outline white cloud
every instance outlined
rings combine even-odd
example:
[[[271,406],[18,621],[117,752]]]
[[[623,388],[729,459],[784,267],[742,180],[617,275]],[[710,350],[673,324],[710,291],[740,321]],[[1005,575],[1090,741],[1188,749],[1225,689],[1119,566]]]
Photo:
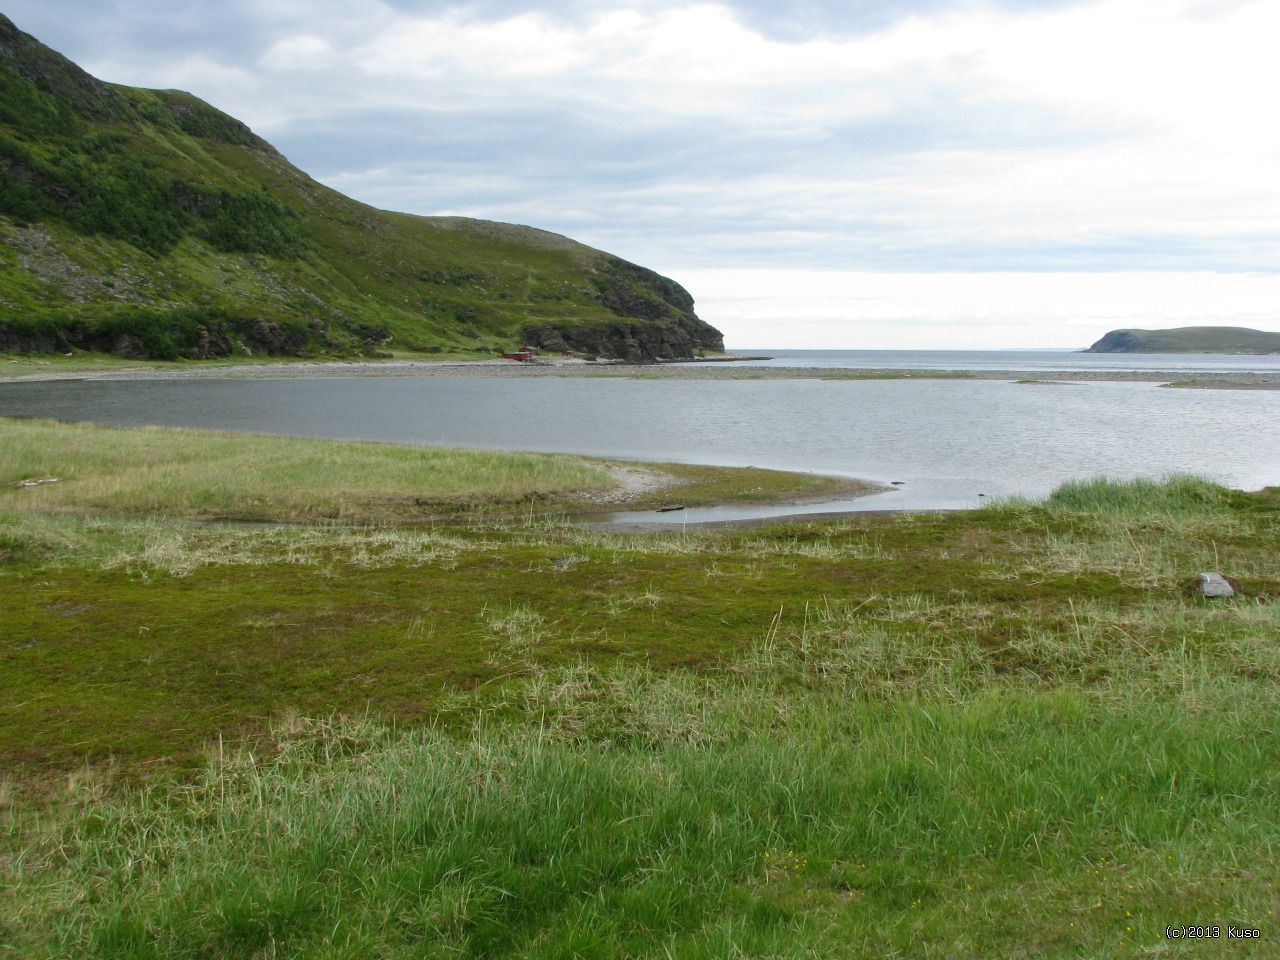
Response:
[[[510,80],[562,76],[590,67],[592,59],[584,47],[584,36],[549,24],[537,16],[527,14],[494,23],[477,24],[436,20],[410,21],[364,45],[357,53],[360,68],[372,76],[394,76],[408,80],[421,79],[433,80],[446,75],[485,79],[488,86],[496,75]]]
[[[1020,11],[1007,4],[929,4],[873,33],[770,36],[729,3],[617,1],[488,17],[459,6],[428,14],[377,0],[239,0],[233,5],[248,35],[235,56],[200,47],[166,61],[106,51],[88,67],[117,82],[185,87],[247,121],[307,170],[365,201],[420,213],[461,212],[555,229],[673,274],[698,294],[709,319],[727,325],[762,322],[772,300],[727,298],[710,268],[741,266],[762,278],[770,267],[817,267],[828,277],[881,268],[914,271],[914,288],[898,273],[886,275],[888,341],[904,322],[957,326],[966,342],[979,321],[1001,342],[1083,344],[1113,326],[1151,321],[1268,320],[1250,291],[1278,291],[1249,276],[1237,287],[1209,272],[1280,267],[1280,126],[1271,122],[1273,90],[1280,89],[1280,59],[1270,50],[1280,32],[1280,4],[1272,0],[1098,0]],[[855,338],[876,338],[873,314],[810,298],[790,322],[832,336],[841,321]],[[1012,271],[966,285],[953,276],[963,269]],[[1100,270],[1137,271],[1120,296]],[[912,290],[946,289],[944,299],[917,301]],[[864,272],[855,274],[860,289],[879,289]]]
[[[605,210],[620,193],[682,194],[680,229],[695,229],[730,197],[747,221],[812,220],[823,243],[838,242],[841,223],[872,223],[902,250],[927,249],[939,240],[1005,247],[1021,238],[1068,245],[1144,235],[1199,242],[1227,236],[1271,244],[1280,232],[1280,198],[1273,184],[1280,128],[1265,121],[1267,92],[1280,87],[1280,63],[1264,47],[1280,30],[1280,8],[1265,2],[1243,4],[1208,21],[1191,17],[1197,6],[1186,1],[1106,0],[1033,15],[972,10],[907,20],[880,34],[844,41],[779,42],[745,27],[727,6],[700,4],[645,12],[620,8],[578,24],[529,13],[496,22],[386,14],[381,28],[355,44],[309,34],[280,40],[262,61],[286,90],[282,103],[258,108],[268,128],[288,115],[382,108],[458,112],[554,105],[603,129],[654,130],[657,151],[665,128],[700,120],[736,134],[731,149],[757,152],[761,169],[727,175],[672,167],[639,184],[606,183],[599,170],[577,168],[571,149],[558,158],[568,194],[594,186]],[[918,126],[919,144],[851,144],[837,132],[879,119],[904,119]],[[307,59],[327,55],[340,82],[315,85]],[[937,127],[950,114],[966,144],[948,143]],[[290,69],[309,81],[289,90]],[[814,249],[814,257],[829,263],[829,250]]]
[[[790,270],[693,270],[678,278],[698,295],[698,314],[721,329],[732,348],[915,349],[1084,348],[1110,330],[1129,327],[1152,328],[1198,325],[1237,325],[1280,331],[1280,274],[1150,273],[888,273]]]
[[[266,68],[276,71],[285,71],[301,69],[309,69],[330,64],[331,43],[313,34],[303,34],[284,38],[274,43],[262,57],[259,62]]]

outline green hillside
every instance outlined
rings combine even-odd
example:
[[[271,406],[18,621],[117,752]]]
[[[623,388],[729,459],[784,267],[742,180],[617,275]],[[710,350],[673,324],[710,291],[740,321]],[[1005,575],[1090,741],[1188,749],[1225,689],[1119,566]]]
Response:
[[[1280,333],[1267,332],[1248,328],[1195,326],[1161,330],[1126,329],[1111,331],[1091,346],[1087,352],[1096,353],[1210,353],[1237,354],[1280,354]]]
[[[720,333],[697,317],[686,290],[658,274],[561,236],[528,227],[452,217],[422,217],[376,210],[316,183],[241,123],[187,93],[129,88],[101,82],[0,16],[0,352],[46,353],[91,350],[135,358],[196,359],[242,355],[376,354],[390,349],[439,353],[500,351],[524,344],[634,360],[692,356],[699,351],[724,349]]]

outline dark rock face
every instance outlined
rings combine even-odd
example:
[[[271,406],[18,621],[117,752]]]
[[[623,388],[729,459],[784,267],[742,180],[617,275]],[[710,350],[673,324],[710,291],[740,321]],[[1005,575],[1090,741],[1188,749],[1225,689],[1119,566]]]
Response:
[[[527,345],[554,352],[561,352],[568,349],[605,358],[641,363],[672,359],[692,359],[696,349],[723,351],[723,340],[718,331],[701,321],[643,320],[618,320],[595,325],[533,325],[523,328],[523,340]]]
[[[149,358],[149,352],[146,346],[141,340],[126,333],[121,333],[114,338],[109,352],[116,356],[133,360],[142,360]]]
[[[234,345],[223,326],[216,324],[212,324],[208,326],[202,325],[197,328],[197,342],[191,356],[192,359],[201,359],[224,358],[231,355]]]
[[[614,257],[604,257],[599,264],[599,271],[593,282],[597,289],[596,299],[613,313],[622,317],[645,319],[673,319],[685,316],[693,316],[694,301],[685,289],[675,282],[653,271]]]
[[[1091,346],[1087,352],[1095,353],[1142,352],[1143,346],[1134,335],[1132,331],[1126,330],[1117,330],[1109,332]]]
[[[61,344],[55,344],[54,338],[46,334],[0,328],[0,352],[18,354],[49,354],[55,352],[55,348],[60,348]],[[60,335],[62,331],[55,331]],[[65,339],[59,335],[58,339]]]
[[[346,323],[336,332],[324,320],[314,320],[305,325],[278,322],[261,317],[175,317],[171,320],[148,323],[141,319],[136,329],[121,329],[121,324],[68,317],[60,324],[51,323],[26,329],[0,323],[0,352],[27,354],[67,353],[75,349],[109,353],[131,360],[222,359],[241,351],[272,356],[308,356],[317,343],[336,351],[374,356],[389,356],[378,349],[393,339],[389,330],[382,326]]]
[[[653,271],[614,257],[602,256],[596,263],[592,282],[596,289],[595,300],[621,319],[615,321],[577,322],[569,321],[532,324],[522,328],[523,344],[552,352],[575,351],[604,358],[641,363],[670,359],[692,359],[697,350],[724,351],[722,333],[696,316],[693,297],[679,284]]]
[[[617,321],[575,322],[551,322],[526,326],[522,332],[524,344],[553,352],[572,350],[609,359],[620,359],[632,362],[652,362],[664,359],[691,359],[697,350],[723,351],[723,337],[718,330],[696,316],[693,297],[679,284],[651,270],[612,256],[601,256],[596,262],[592,283],[596,289],[594,300],[621,319]]]
[[[259,317],[252,320],[244,333],[244,338],[249,345],[270,355],[289,355],[302,356],[307,352],[307,341],[305,335],[297,331],[285,329],[278,324]]]
[[[522,332],[523,344],[541,349],[549,352],[562,353],[574,349],[555,326],[547,325],[543,326],[526,326]],[[587,352],[599,352],[582,347]]]

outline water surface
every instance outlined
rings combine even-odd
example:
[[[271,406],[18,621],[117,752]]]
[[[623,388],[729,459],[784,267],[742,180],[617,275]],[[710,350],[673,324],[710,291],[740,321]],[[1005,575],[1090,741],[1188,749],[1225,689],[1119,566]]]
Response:
[[[262,380],[181,380],[0,383],[0,413],[126,426],[163,425],[308,437],[567,453],[644,460],[761,467],[903,482],[901,487],[858,504],[874,509],[964,507],[1005,495],[1043,496],[1066,479],[1103,475],[1124,478],[1192,471],[1247,490],[1280,482],[1280,391],[1174,390],[1147,383],[1020,384],[996,380],[660,380],[612,378],[505,378],[460,376]]]
[[[1166,354],[1093,354],[1072,350],[941,351],[929,350],[751,350],[734,348],[732,352],[752,356],[767,356],[769,360],[729,362],[731,366],[754,366],[827,369],[859,369],[1081,372],[1280,373],[1280,355]]]

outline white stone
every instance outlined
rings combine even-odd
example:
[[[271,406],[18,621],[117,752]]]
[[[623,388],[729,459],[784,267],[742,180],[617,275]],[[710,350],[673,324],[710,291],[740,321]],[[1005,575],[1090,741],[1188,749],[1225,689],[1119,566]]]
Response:
[[[1211,572],[1199,573],[1198,581],[1203,594],[1206,598],[1229,598],[1234,597],[1235,593],[1231,585],[1220,574]]]

